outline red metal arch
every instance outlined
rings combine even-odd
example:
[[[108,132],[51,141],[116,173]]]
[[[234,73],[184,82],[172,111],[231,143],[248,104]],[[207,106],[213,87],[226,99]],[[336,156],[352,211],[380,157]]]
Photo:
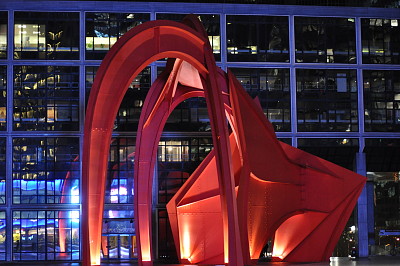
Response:
[[[213,56],[206,36],[183,24],[169,21],[153,21],[137,27],[127,33],[115,44],[101,64],[92,87],[88,105],[85,123],[82,194],[83,212],[83,264],[88,265],[96,265],[100,264],[101,231],[107,161],[113,122],[124,94],[132,79],[146,66],[151,62],[165,57],[180,58],[196,68],[205,86],[204,93],[206,97],[214,141],[214,148],[218,164],[218,173],[225,228],[224,237],[224,244],[226,253],[232,263],[243,264],[240,246],[236,204],[230,159],[222,154],[230,154],[227,125],[225,119],[222,91],[218,89],[217,72]],[[159,95],[149,98],[151,108],[145,108],[139,124],[135,165],[135,208],[139,263],[146,264],[152,264],[151,237],[151,187],[155,155],[153,149],[144,149],[143,146],[155,147],[155,141],[162,130],[160,126],[166,118],[165,114],[172,107],[171,102],[165,101]],[[160,81],[153,86],[155,91],[164,93],[163,97],[171,97],[172,90],[162,88],[172,88],[169,83],[164,84]],[[179,98],[181,100],[197,93],[193,92]],[[193,25],[199,24],[193,19],[189,19]]]

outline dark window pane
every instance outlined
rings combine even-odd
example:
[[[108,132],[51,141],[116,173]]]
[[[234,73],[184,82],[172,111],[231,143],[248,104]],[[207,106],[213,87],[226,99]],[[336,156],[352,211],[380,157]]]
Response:
[[[75,131],[79,129],[79,67],[57,66],[14,66],[14,103],[13,126],[14,130],[63,131]]]
[[[355,161],[355,156],[359,149],[358,139],[340,138],[299,138],[298,141],[298,148],[329,161],[351,170],[354,170]]]
[[[281,62],[289,62],[288,22],[288,17],[257,16],[227,15],[227,45],[228,61],[238,61]]]
[[[357,104],[357,95],[356,70],[328,70],[306,69],[298,69],[296,73],[297,79],[297,107],[298,131],[328,131],[349,132],[358,131]]]
[[[3,11],[1,11],[0,14],[0,59],[4,59],[7,58],[7,27],[8,17],[7,12]]]
[[[13,138],[12,168],[13,182],[13,204],[42,204],[65,203],[63,204],[79,203],[80,172],[79,151],[79,138],[66,137],[52,138],[39,138]]]
[[[45,60],[54,59],[68,60],[79,59],[79,13],[63,12],[15,12],[14,39],[15,44],[14,51],[14,59],[43,59]]]
[[[400,19],[361,19],[362,27],[362,45],[363,63],[372,64],[400,64]]]
[[[96,13],[88,12],[86,15],[86,59],[102,60],[108,51],[117,40],[128,31],[136,26],[148,21],[150,18],[150,14],[130,13]]]
[[[122,101],[115,120],[114,125],[114,131],[136,131],[138,126],[141,110],[148,92],[151,86],[150,71],[150,67],[144,68],[132,82],[128,88]],[[88,100],[91,87],[98,67],[86,67],[86,101]]]
[[[295,17],[296,62],[307,62],[330,63],[356,63],[355,32],[355,23],[353,18],[331,18],[321,17],[317,18],[303,17]]]
[[[253,99],[257,96],[263,109],[264,113],[269,120],[273,124],[276,131],[291,131],[290,124],[291,124],[290,117],[290,78],[289,80],[290,73],[289,69],[270,69],[250,68],[246,69],[242,68],[231,68],[230,70],[233,72],[240,83]]]
[[[79,260],[80,239],[79,224],[79,210],[72,211],[66,210],[57,210],[53,211],[43,210],[31,210],[29,211],[13,211],[13,260],[17,261],[22,260],[64,260],[68,261],[75,260]]]
[[[207,33],[212,50],[216,61],[220,61],[221,57],[220,56],[221,51],[220,48],[221,45],[220,40],[220,17],[221,16],[217,15],[202,14],[198,16]],[[181,22],[186,15],[187,14],[176,14],[156,13],[157,20],[171,20]]]
[[[7,84],[6,80],[7,76],[7,67],[5,66],[0,66],[0,130],[6,130],[6,120],[7,108],[6,110],[7,102]]]
[[[368,70],[363,71],[364,85],[365,129],[367,131],[379,131],[383,132],[392,131],[400,132],[400,71]]]

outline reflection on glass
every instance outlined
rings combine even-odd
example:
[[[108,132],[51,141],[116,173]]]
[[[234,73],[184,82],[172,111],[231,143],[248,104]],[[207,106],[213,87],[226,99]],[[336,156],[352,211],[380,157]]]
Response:
[[[109,161],[107,181],[105,193],[105,203],[133,203],[134,187],[134,173],[133,171],[134,167],[135,145],[135,138],[128,138],[118,137],[111,140]]]
[[[7,102],[7,85],[6,80],[7,74],[7,70],[6,66],[0,66],[0,130],[6,130],[6,120],[7,108],[6,110]]]
[[[79,13],[65,12],[15,12],[14,37],[14,59],[65,59],[70,60],[75,59],[79,59]]]
[[[7,23],[8,19],[7,12],[3,11],[1,11],[0,14],[0,59],[5,59],[7,56]]]
[[[0,211],[0,261],[2,261],[6,260],[6,230],[7,229],[6,222],[6,212],[4,211]]]
[[[363,72],[364,84],[363,82],[364,90],[364,103],[365,111],[364,115],[365,121],[365,131],[380,131],[384,132],[393,131],[398,132],[400,129],[400,71],[370,70],[364,70]]]
[[[102,60],[107,52],[118,39],[128,31],[136,26],[148,21],[150,18],[150,14],[132,13],[96,13],[88,12],[86,15],[86,59]]]
[[[296,62],[340,63],[356,63],[356,51],[355,40],[356,36],[355,31],[355,19],[351,18],[303,17],[295,17]]]
[[[80,244],[79,231],[79,219],[74,218],[79,211],[49,211],[45,210],[41,211],[13,211],[13,260],[79,260],[79,248]]]
[[[257,16],[231,15],[226,16],[227,24],[227,43],[228,61],[234,61],[289,62],[288,22],[288,17]]]
[[[198,17],[205,29],[216,61],[220,61],[221,46],[220,33],[220,15],[203,14],[199,14]],[[170,20],[174,21],[181,22],[187,14],[173,14],[161,13],[157,13],[156,16],[157,20]]]
[[[150,67],[144,68],[132,82],[128,88],[122,101],[115,120],[113,131],[136,131],[138,124],[142,107],[148,91],[151,85]],[[95,76],[98,67],[86,67],[86,102],[89,97],[90,90],[92,86]]]
[[[372,19],[367,18],[361,19],[362,29],[361,33],[362,35],[362,47],[363,63],[378,64],[400,64],[400,45],[399,47],[400,39],[400,19],[382,19],[376,18]]]
[[[5,203],[6,197],[5,199],[6,187],[6,139],[4,138],[0,138],[0,204],[5,204],[6,202]]]
[[[57,66],[14,66],[14,107],[13,122],[14,130],[63,131],[73,131],[79,129],[79,67]]]
[[[35,204],[40,203],[44,204],[61,203],[79,203],[79,179],[80,175],[79,166],[79,138],[66,137],[54,138],[13,138],[13,152],[12,156],[13,164],[13,204]]]
[[[332,131],[349,132],[358,131],[357,104],[357,93],[356,70],[332,70],[302,69],[297,69],[296,75],[297,77],[297,105],[298,131]]]
[[[290,92],[289,69],[266,69],[254,68],[252,69],[234,68],[229,69],[233,72],[240,83],[242,85],[252,98],[258,98],[266,116],[270,122],[274,125],[276,131],[290,131]]]

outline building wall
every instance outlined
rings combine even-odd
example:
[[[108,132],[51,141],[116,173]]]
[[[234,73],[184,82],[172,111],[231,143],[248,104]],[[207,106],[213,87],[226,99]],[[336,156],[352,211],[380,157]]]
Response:
[[[0,260],[79,260],[80,242],[79,222],[82,142],[85,107],[96,71],[108,50],[117,39],[130,29],[149,20],[160,19],[180,20],[188,13],[198,13],[209,35],[217,63],[222,69],[232,71],[251,96],[258,97],[267,117],[273,124],[280,140],[368,176],[369,182],[359,202],[358,211],[352,216],[335,252],[335,256],[347,255],[354,247],[361,256],[390,254],[397,250],[400,227],[399,201],[400,93],[400,17],[398,9],[378,8],[218,4],[87,1],[7,1],[0,4]],[[145,96],[152,83],[165,66],[164,60],[149,64],[131,83],[117,115],[110,152],[105,212],[103,221],[104,259],[131,259],[136,257],[133,206],[133,165],[137,124]],[[156,251],[159,261],[176,261],[165,208],[167,202],[212,148],[209,123],[204,99],[191,99],[179,105],[167,122],[159,148],[159,163],[156,170],[154,207]]]

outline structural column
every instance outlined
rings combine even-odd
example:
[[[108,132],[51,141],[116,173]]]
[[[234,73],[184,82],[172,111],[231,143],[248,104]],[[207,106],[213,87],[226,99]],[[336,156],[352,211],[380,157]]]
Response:
[[[368,257],[369,254],[368,249],[368,198],[367,187],[365,186],[362,191],[358,200],[357,204],[358,210],[357,214],[358,236],[358,257]],[[356,153],[356,169],[357,173],[361,175],[366,176],[366,160],[365,153],[358,152],[360,153]]]

